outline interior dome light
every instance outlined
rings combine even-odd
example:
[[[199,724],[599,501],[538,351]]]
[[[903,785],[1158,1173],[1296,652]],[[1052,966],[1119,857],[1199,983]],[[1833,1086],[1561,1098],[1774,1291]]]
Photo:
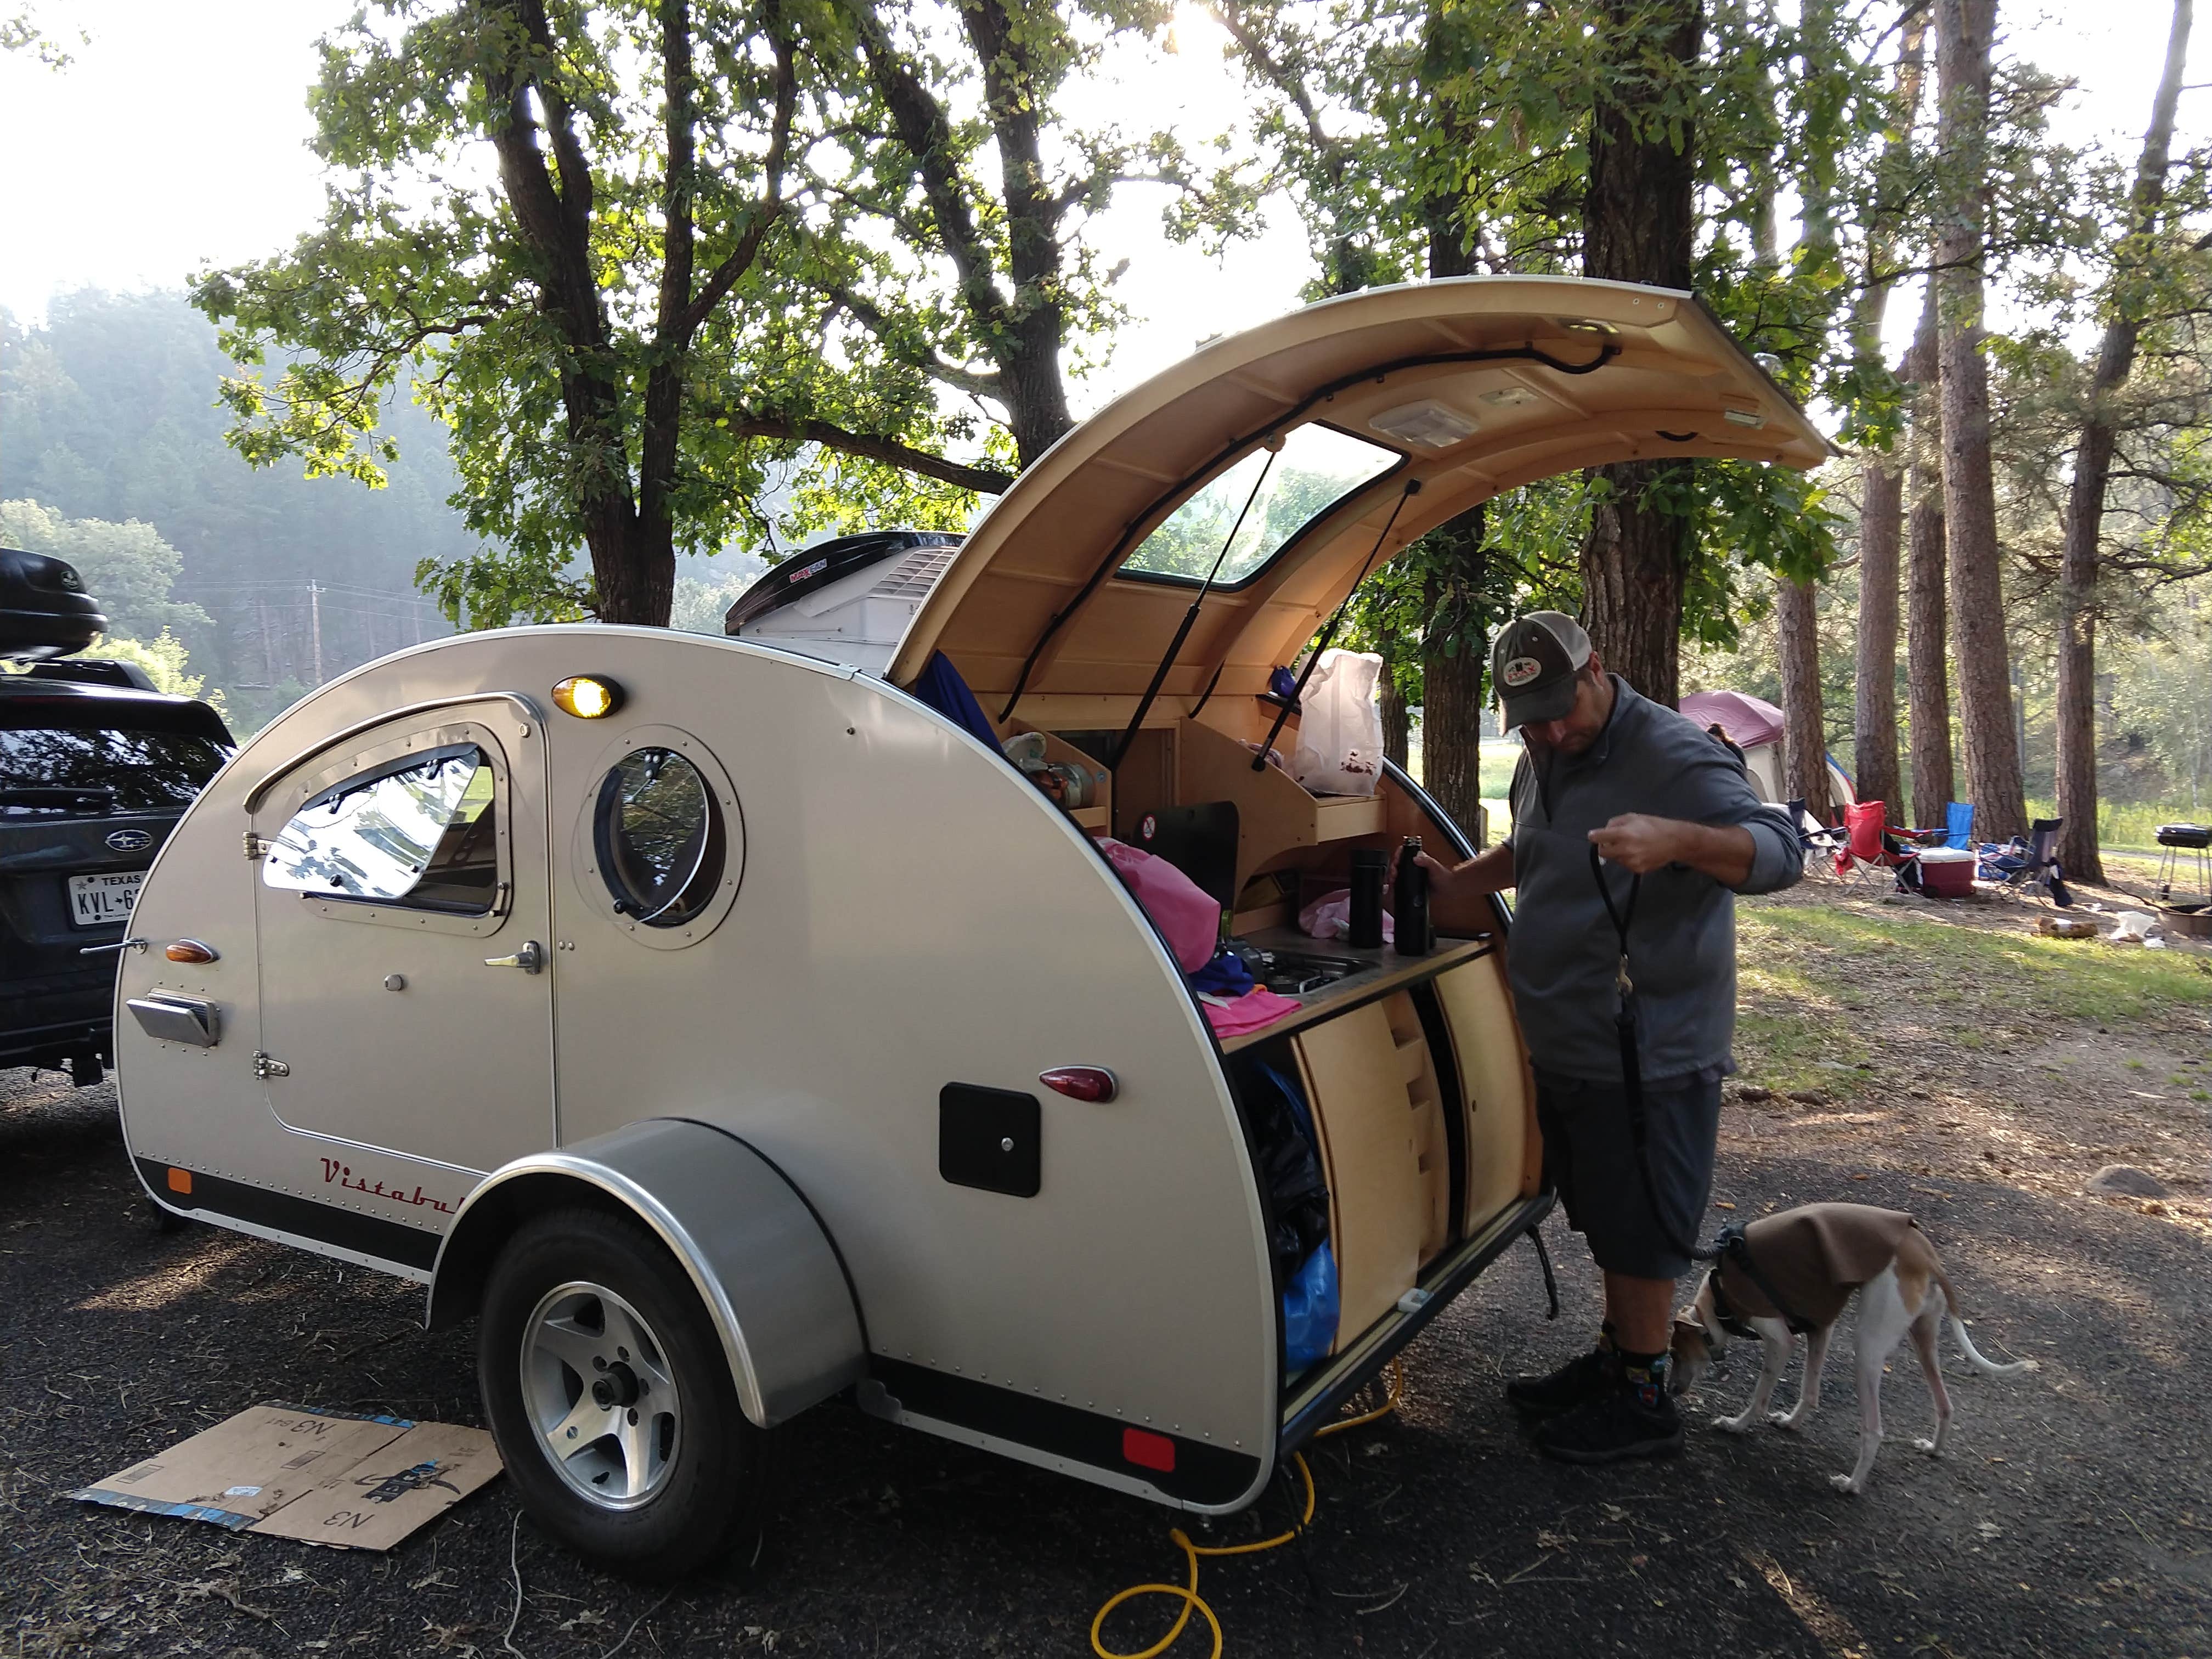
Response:
[[[1407,443],[1433,450],[1447,449],[1472,435],[1480,427],[1476,418],[1436,401],[1428,400],[1393,409],[1370,418],[1370,428]]]
[[[624,694],[618,684],[599,676],[576,676],[563,680],[553,687],[551,696],[557,707],[572,716],[587,720],[604,718],[615,713],[624,702]]]

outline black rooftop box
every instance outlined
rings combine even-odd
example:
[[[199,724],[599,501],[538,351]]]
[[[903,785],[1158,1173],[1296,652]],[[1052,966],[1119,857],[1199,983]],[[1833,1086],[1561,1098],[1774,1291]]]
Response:
[[[51,556],[0,547],[0,657],[21,660],[60,656],[85,649],[106,629],[107,620],[71,565]]]

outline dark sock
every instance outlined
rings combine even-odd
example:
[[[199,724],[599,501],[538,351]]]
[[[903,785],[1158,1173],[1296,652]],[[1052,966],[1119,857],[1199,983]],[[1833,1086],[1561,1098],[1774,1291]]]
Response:
[[[1621,1350],[1624,1379],[1635,1395],[1639,1404],[1648,1409],[1656,1409],[1665,1398],[1672,1355],[1664,1350],[1654,1354],[1641,1354]]]

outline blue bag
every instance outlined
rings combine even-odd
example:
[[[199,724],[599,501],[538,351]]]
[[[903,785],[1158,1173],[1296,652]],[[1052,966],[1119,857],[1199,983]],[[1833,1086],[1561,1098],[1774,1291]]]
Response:
[[[1336,1334],[1340,1312],[1339,1286],[1332,1246],[1325,1241],[1313,1250],[1284,1291],[1286,1366],[1293,1372],[1304,1370],[1327,1358]]]

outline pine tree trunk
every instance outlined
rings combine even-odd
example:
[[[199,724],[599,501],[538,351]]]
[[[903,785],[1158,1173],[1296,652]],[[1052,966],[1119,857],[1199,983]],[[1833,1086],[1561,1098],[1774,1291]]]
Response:
[[[1984,836],[2001,840],[2027,832],[2027,819],[2020,754],[2015,733],[1991,459],[1987,368],[1983,355],[1984,282],[1982,270],[1988,189],[1985,156],[1996,0],[1937,0],[1938,74],[1942,144],[1954,182],[1938,236],[1938,353],[1943,428],[1944,502],[1969,791]]]
[[[1856,790],[1861,799],[1879,799],[1889,804],[1893,821],[1929,823],[1941,819],[1907,819],[1899,768],[1895,678],[1899,621],[1899,564],[1904,479],[1897,460],[1887,455],[1869,455],[1864,460],[1860,542],[1860,597],[1856,640],[1854,722]]]
[[[1593,112],[1584,211],[1584,275],[1686,289],[1692,286],[1696,151],[1693,122],[1680,112],[1700,54],[1704,23],[1701,0],[1607,0],[1605,26],[1616,35],[1612,76]],[[1581,560],[1584,597],[1583,621],[1602,662],[1644,695],[1670,707],[1678,701],[1680,641],[1685,578],[1693,549],[1690,520],[1666,508],[1687,493],[1689,463],[1631,462],[1595,469],[1612,493],[1596,509]],[[1680,131],[1680,148],[1669,140],[1670,131]]]
[[[2110,399],[2132,373],[2141,322],[2124,307],[2107,323],[2094,375],[2070,489],[2061,574],[2057,724],[2057,799],[2062,824],[2057,851],[2063,868],[2082,880],[2105,884],[2098,834],[2098,787],[2095,750],[2095,631],[2102,516],[2117,436]],[[2191,0],[2175,0],[2165,65],[2141,155],[2130,214],[2131,235],[2146,239],[2157,230],[2192,18]]]
[[[1941,474],[1941,413],[1935,386],[1936,295],[1930,282],[1908,362],[1906,378],[1916,382],[1906,496],[1908,506],[1907,643],[1911,807],[1915,823],[1930,826],[1942,820],[1955,794],[1948,662],[1947,555]]]
[[[1424,788],[1476,845],[1481,844],[1480,727],[1486,647],[1477,599],[1483,586],[1486,509],[1479,506],[1430,533],[1431,554],[1424,606],[1430,618],[1450,617],[1460,624],[1455,635],[1425,636],[1423,653],[1424,703]]]
[[[1814,591],[1812,583],[1782,578],[1776,582],[1777,640],[1784,715],[1784,755],[1786,787],[1790,798],[1804,799],[1808,810],[1822,822],[1829,822],[1832,806],[1827,777]]]

